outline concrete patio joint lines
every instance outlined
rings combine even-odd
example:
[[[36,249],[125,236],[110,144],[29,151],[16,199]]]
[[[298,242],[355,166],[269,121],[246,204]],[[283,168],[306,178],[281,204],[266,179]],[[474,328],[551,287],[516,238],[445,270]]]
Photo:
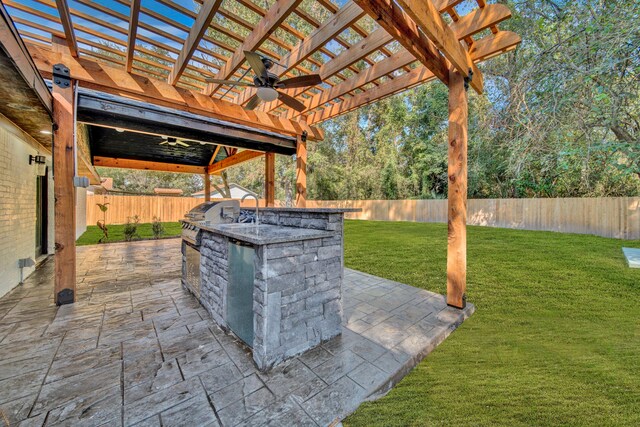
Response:
[[[471,303],[463,311],[448,307],[442,295],[345,268],[343,296],[343,334],[302,355],[289,360],[265,374],[257,370],[249,349],[217,326],[191,294],[180,287],[181,265],[180,240],[165,240],[78,247],[77,303],[60,307],[53,305],[53,258],[47,261],[20,286],[0,299],[0,409],[13,426],[25,421],[37,425],[79,424],[90,425],[157,425],[256,426],[271,425],[324,426],[343,419],[363,402],[384,395],[475,310]]]

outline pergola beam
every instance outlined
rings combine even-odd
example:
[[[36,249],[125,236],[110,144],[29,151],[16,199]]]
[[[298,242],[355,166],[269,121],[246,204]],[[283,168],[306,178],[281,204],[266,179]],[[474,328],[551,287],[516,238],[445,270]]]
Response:
[[[514,49],[521,41],[520,36],[510,31],[500,31],[495,34],[493,34],[475,42],[470,49],[470,54],[475,61],[482,62],[492,57]]]
[[[346,94],[378,79],[392,72],[416,61],[416,59],[406,49],[402,49],[387,59],[379,62],[337,85],[328,90],[319,93],[313,96],[307,104],[307,108],[310,110],[314,109],[334,99],[341,97]],[[291,118],[299,116],[301,113],[291,109],[287,116]]]
[[[425,67],[419,67],[378,87],[367,90],[343,101],[316,111],[309,115],[309,124],[315,124],[353,110],[369,103],[379,100],[433,79],[434,75]],[[473,61],[481,62],[501,53],[514,49],[522,41],[519,35],[509,31],[501,31],[475,42],[470,51]]]
[[[101,156],[94,156],[93,161],[95,166],[132,169],[182,173],[201,174],[207,174],[207,167],[176,164],[150,161],[135,160],[129,159],[105,157]]]
[[[122,96],[217,119],[292,136],[300,135],[305,130],[311,139],[320,140],[324,137],[322,131],[303,122],[294,121],[257,111],[247,111],[235,104],[206,96],[198,92],[171,85],[164,81],[127,72],[123,69],[113,67],[94,61],[82,58],[74,58],[56,53],[33,44],[27,43],[34,62],[43,76],[51,76],[50,67],[62,59],[68,63],[72,77],[80,82],[83,87]]]
[[[76,39],[70,12],[68,4],[66,0],[56,0],[56,5],[60,16],[60,20],[62,24],[66,38],[66,40],[70,53],[74,57],[79,57],[79,51]]]
[[[397,0],[399,4],[418,27],[437,47],[442,53],[456,68],[460,73],[466,76],[472,73],[471,86],[479,93],[483,93],[483,79],[482,74],[473,62],[468,52],[458,40],[453,31],[447,24],[431,0]]]
[[[320,68],[317,73],[325,80],[333,76],[342,70],[354,64],[393,41],[393,38],[382,28],[378,28],[368,36],[341,53],[333,59],[323,64]],[[276,101],[264,104],[263,111],[269,112],[278,107],[279,103]],[[292,96],[295,97],[309,90],[311,88],[297,88],[288,93]],[[298,114],[295,110],[289,109],[286,117],[291,117]]]
[[[449,77],[447,60],[439,51],[432,41],[427,38],[418,28],[415,23],[404,10],[403,10],[392,0],[353,0],[374,19],[407,50],[445,84],[448,84]]]
[[[194,23],[191,27],[189,34],[168,77],[169,84],[176,85],[207,30],[211,21],[217,12],[223,0],[205,0],[200,10]]]
[[[276,69],[279,76],[283,76],[339,34],[358,20],[366,13],[351,0],[334,15],[323,23],[303,40],[290,52],[278,62],[283,66]],[[257,91],[252,88],[244,91],[238,97],[238,103],[242,105],[248,101]]]
[[[446,11],[452,7],[453,7],[466,0],[433,0],[433,2],[436,7],[441,13]]]
[[[255,29],[247,36],[243,43],[239,46],[220,71],[216,75],[216,79],[229,79],[245,60],[244,51],[253,51],[263,43],[278,27],[300,3],[302,0],[277,0],[271,7],[257,25]],[[210,96],[216,92],[221,85],[209,83],[203,93]]]
[[[318,111],[317,111],[307,117],[311,124],[324,121],[343,114],[375,101],[407,89],[418,84],[431,80],[435,77],[433,73],[424,66],[420,66],[385,84],[360,93],[339,103],[335,103]]]
[[[228,168],[264,155],[266,153],[254,151],[246,150],[232,155],[218,162],[214,163],[208,167],[208,173],[213,174],[219,173]]]
[[[129,26],[128,31],[127,46],[125,60],[125,69],[128,73],[132,71],[132,67],[134,55],[137,32],[138,26],[139,16],[141,4],[141,0],[132,0],[130,5]]]
[[[459,35],[471,36],[486,29],[496,25],[512,16],[511,12],[508,7],[502,4],[491,4],[482,8],[476,9],[459,19],[455,22],[451,23],[450,28],[459,39],[464,38]]]
[[[465,16],[451,26],[457,40],[463,40],[485,29],[496,25],[512,15],[506,6],[499,4],[494,4],[475,11],[471,14]],[[307,104],[309,110],[344,95],[345,91],[335,89],[338,87],[343,88],[350,82],[359,81],[357,77],[364,73],[371,75],[375,67],[386,62],[396,63],[396,54],[364,70],[357,75],[339,84],[314,95]],[[492,44],[496,41],[492,38],[499,33],[505,37],[508,33],[510,38],[520,40],[515,33],[501,31],[493,35],[488,36],[474,42],[469,53],[474,61],[481,59],[476,45],[483,45],[482,50],[492,49]],[[279,105],[278,100],[265,105],[264,111],[269,112]],[[293,109],[288,109],[285,116],[289,118],[296,117],[301,114]],[[340,57],[348,54],[352,57],[356,54],[349,49],[341,54]],[[291,95],[295,96],[307,90],[303,88],[296,91]],[[367,80],[367,84],[383,76],[379,75],[374,79]],[[329,66],[339,58],[337,58],[324,64]],[[378,31],[387,34],[381,27]],[[393,71],[402,67],[398,67],[393,67]],[[360,87],[354,84],[353,89]],[[365,38],[360,42],[366,42]],[[335,96],[336,92],[341,94]],[[318,103],[317,99],[322,99]],[[372,33],[371,37],[376,33]]]

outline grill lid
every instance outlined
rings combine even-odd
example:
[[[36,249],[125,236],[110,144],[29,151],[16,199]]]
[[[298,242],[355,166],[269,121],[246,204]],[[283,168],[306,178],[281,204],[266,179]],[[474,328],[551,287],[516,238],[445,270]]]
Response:
[[[190,219],[196,220],[200,220],[199,217],[203,220],[206,212],[216,204],[216,202],[203,202],[190,210],[185,216]]]
[[[239,202],[236,200],[220,200],[222,201],[211,202],[204,202],[191,209],[185,216],[188,220],[196,222],[201,222],[203,221],[213,223],[234,222],[237,220],[239,213]]]

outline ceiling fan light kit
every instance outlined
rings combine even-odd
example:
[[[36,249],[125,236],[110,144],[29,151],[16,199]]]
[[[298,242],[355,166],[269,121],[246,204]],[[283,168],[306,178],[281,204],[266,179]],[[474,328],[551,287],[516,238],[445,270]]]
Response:
[[[167,136],[163,137],[163,141],[161,141],[159,145],[168,145],[172,147],[179,145],[183,147],[189,147],[190,145],[174,137],[165,137]]]
[[[259,87],[257,90],[257,96],[261,99],[266,102],[271,102],[277,99],[278,97],[278,93],[274,88],[268,87]]]

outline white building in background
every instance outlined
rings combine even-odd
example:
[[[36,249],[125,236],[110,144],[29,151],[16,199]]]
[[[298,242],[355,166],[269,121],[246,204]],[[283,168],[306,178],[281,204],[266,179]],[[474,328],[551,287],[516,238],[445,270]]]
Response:
[[[248,194],[257,197],[259,196],[257,194],[235,183],[231,183],[229,186],[232,199],[240,199]],[[224,198],[212,185],[211,199],[219,199]],[[204,191],[198,191],[200,192],[193,193],[192,197],[199,198],[204,198]]]

